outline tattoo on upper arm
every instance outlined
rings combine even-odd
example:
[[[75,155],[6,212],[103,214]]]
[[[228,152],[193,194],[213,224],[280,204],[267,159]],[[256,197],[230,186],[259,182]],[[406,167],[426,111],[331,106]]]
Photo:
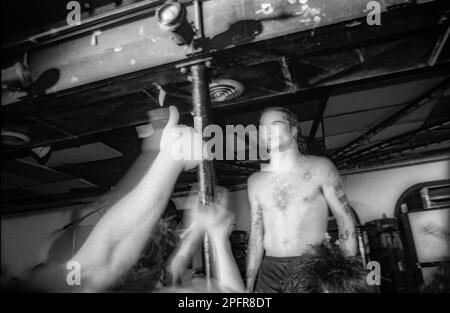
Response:
[[[340,180],[341,179],[337,178],[338,179],[333,182],[333,187],[336,194],[339,195],[343,194],[343,185]]]
[[[339,196],[339,201],[343,206],[344,213],[348,215],[352,215],[352,212],[349,205],[346,197],[345,194],[340,197]]]
[[[331,169],[328,175],[329,180],[329,184],[333,186],[333,189],[336,196],[344,211],[346,215],[352,215],[352,213],[346,196],[344,192],[344,189],[342,181],[339,175],[336,171],[332,170]]]

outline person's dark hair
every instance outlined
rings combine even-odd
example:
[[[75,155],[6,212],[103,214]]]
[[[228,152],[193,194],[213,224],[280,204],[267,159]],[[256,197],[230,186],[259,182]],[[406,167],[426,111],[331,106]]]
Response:
[[[300,121],[299,120],[297,114],[286,108],[277,106],[272,106],[274,107],[269,107],[264,109],[261,113],[260,117],[260,119],[264,113],[271,111],[276,111],[281,112],[285,114],[285,118],[288,123],[290,128],[297,128],[297,133],[295,137],[299,151],[304,155],[308,154],[308,148],[307,143],[305,138],[302,134]]]
[[[374,287],[369,285],[366,280],[367,272],[362,265],[361,260],[356,257],[346,257],[339,248],[326,246],[322,245],[312,247],[310,251],[297,258],[294,262],[288,279],[283,286],[283,292],[288,293],[366,293],[376,292]]]

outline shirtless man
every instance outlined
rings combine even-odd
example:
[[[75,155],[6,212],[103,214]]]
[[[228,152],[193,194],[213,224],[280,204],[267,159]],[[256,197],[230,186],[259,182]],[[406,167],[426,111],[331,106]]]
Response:
[[[248,180],[248,194],[251,207],[251,227],[247,265],[247,292],[280,292],[295,259],[324,241],[327,229],[328,206],[336,219],[339,229],[340,247],[347,256],[355,256],[357,250],[356,231],[352,213],[343,190],[343,184],[337,170],[331,161],[324,157],[307,155],[305,145],[301,140],[301,130],[296,116],[290,111],[280,107],[267,108],[262,114],[260,121],[261,126],[260,130],[261,142],[266,145],[270,154],[270,163],[261,171],[250,176]]]

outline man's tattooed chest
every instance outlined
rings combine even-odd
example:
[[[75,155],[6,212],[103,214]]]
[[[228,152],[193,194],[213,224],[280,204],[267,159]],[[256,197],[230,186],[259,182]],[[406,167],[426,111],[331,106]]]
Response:
[[[275,186],[271,193],[272,202],[275,207],[283,211],[285,211],[288,206],[289,203],[292,202],[293,198],[294,198],[296,193],[296,189],[294,184],[287,183],[283,183]]]
[[[311,170],[307,169],[307,170],[289,175],[283,175],[272,177],[266,181],[268,187],[265,191],[269,191],[264,196],[266,205],[280,210],[284,212],[291,206],[298,206],[302,202],[307,201],[310,197],[314,189],[314,185],[312,181],[313,174]]]

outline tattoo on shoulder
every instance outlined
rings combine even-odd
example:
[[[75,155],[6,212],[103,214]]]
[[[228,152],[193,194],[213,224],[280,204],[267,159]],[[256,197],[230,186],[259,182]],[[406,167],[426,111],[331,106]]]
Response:
[[[344,192],[344,188],[341,180],[338,174],[336,174],[336,175],[332,181],[334,191],[339,201],[339,202],[342,206],[346,214],[351,214],[351,210],[346,196]]]
[[[339,173],[334,170],[330,170],[328,173],[327,178],[327,184],[333,186],[333,187],[335,191],[342,190],[343,188],[341,177],[340,177]]]

